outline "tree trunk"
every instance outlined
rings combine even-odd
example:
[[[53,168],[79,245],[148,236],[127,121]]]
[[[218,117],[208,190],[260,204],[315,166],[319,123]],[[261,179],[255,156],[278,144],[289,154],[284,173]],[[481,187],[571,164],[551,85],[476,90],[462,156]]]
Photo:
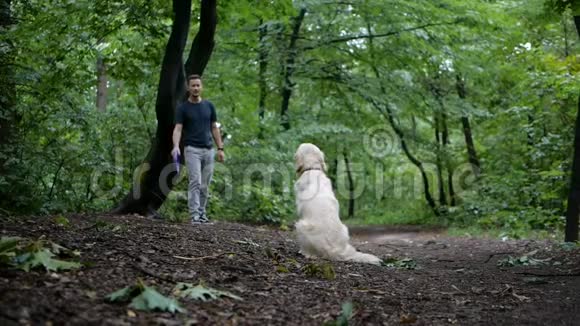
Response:
[[[417,124],[416,119],[414,115],[412,115],[411,118],[411,125],[412,123],[411,132],[411,137],[413,141],[417,141],[418,138],[417,133]]]
[[[424,195],[427,202],[430,207],[433,211],[436,216],[439,216],[440,214],[434,199],[433,198],[430,193],[429,186],[429,182],[425,171],[421,162],[412,155],[409,150],[405,140],[404,135],[401,129],[396,126],[393,114],[391,109],[390,109],[387,104],[386,108],[388,121],[400,140],[402,149],[409,160],[419,169],[421,174],[424,187]]]
[[[200,25],[198,32],[193,41],[185,66],[185,71],[187,75],[195,74],[202,75],[209,61],[215,45],[214,37],[217,25],[217,0],[201,0]],[[181,86],[186,87],[185,82]]]
[[[465,113],[461,118],[463,130],[468,156],[468,160],[472,166],[475,176],[478,178],[481,172],[481,168],[475,148],[472,135],[471,128],[468,116]],[[458,95],[460,99],[465,100],[466,98],[466,91],[465,84],[463,80],[460,75],[456,75],[456,86]]]
[[[294,85],[291,79],[294,72],[294,64],[298,53],[296,43],[299,37],[299,32],[306,12],[306,8],[302,7],[297,17],[294,18],[294,23],[289,45],[287,58],[285,63],[283,81],[282,93],[281,116],[281,124],[285,130],[290,130],[290,122],[288,114],[289,104],[290,99]]]
[[[336,191],[337,187],[338,173],[338,158],[336,155],[332,161],[333,163],[328,165],[328,176],[331,180],[333,190]]]
[[[18,120],[15,110],[16,100],[16,92],[13,67],[14,55],[14,47],[11,41],[5,41],[3,45],[5,51],[0,58],[0,148],[0,152],[5,157],[13,157],[14,143],[18,136],[14,127],[15,122]],[[8,31],[12,23],[11,6],[11,0],[0,0],[0,29],[5,33]],[[6,159],[0,160],[0,175],[4,175],[8,169],[6,165]]]
[[[440,112],[435,112],[434,117],[434,123],[436,143],[436,163],[438,183],[439,196],[439,200],[440,206],[445,206],[447,205],[445,193],[443,174],[443,169],[441,155],[442,157],[442,143],[440,135],[441,134],[440,127],[441,121],[440,116]]]
[[[568,27],[567,29],[568,22],[565,15],[564,16],[562,19],[563,30],[564,42],[564,56],[567,57],[568,57],[569,53],[569,48],[568,31]]]
[[[171,169],[172,161],[170,153],[173,146],[172,141],[172,136],[176,106],[186,99],[186,93],[185,74],[202,74],[210,58],[214,45],[214,37],[217,21],[216,0],[202,0],[200,18],[200,28],[194,40],[184,69],[182,58],[188,34],[191,15],[191,0],[173,0],[173,8],[175,16],[170,37],[168,41],[161,69],[156,105],[157,128],[155,138],[140,173],[134,177],[134,185],[130,192],[112,212],[116,214],[123,214],[136,213],[149,216],[158,216],[156,210],[160,207],[173,187],[172,180],[176,174],[167,172]]]
[[[409,160],[418,168],[421,174],[424,188],[424,195],[428,204],[436,216],[441,216],[435,201],[431,194],[430,194],[428,178],[422,163],[412,155],[407,145],[404,133],[402,131],[397,125],[395,119],[394,114],[388,104],[384,105],[384,111],[382,105],[376,102],[373,98],[362,92],[358,94],[368,101],[386,118],[390,125],[397,135],[404,153]],[[361,91],[354,88],[350,89],[354,91]],[[383,92],[387,91],[381,86]],[[374,73],[378,73],[377,69]]]
[[[266,75],[267,69],[267,65],[268,47],[265,39],[267,35],[267,25],[264,25],[262,19],[260,19],[259,36],[259,51],[258,56],[259,68],[258,75],[259,95],[259,99],[258,108],[260,124],[258,137],[263,140],[264,136],[264,129],[262,124],[265,114],[266,108],[267,88]]]
[[[449,156],[448,155],[448,145],[450,144],[449,135],[449,130],[447,124],[447,115],[443,112],[442,119],[442,129],[443,127],[442,139],[444,151],[444,155],[445,165],[447,173],[448,179],[448,188],[450,203],[451,206],[456,206],[456,201],[455,194],[453,184],[453,173]]]
[[[106,65],[103,58],[99,52],[97,59],[97,65],[96,63],[97,71],[97,90],[96,105],[98,110],[102,112],[106,111],[107,101],[107,84]]]
[[[431,81],[429,87],[434,97],[438,104],[439,108],[434,111],[434,121],[436,144],[436,164],[438,181],[439,197],[440,206],[443,207],[447,206],[447,200],[445,192],[445,184],[443,174],[444,167],[443,166],[443,161],[447,161],[444,150],[448,141],[448,137],[446,127],[446,119],[445,108],[443,100],[443,94],[438,84],[440,82],[436,76],[435,80]]]
[[[347,152],[345,151],[344,153],[343,151],[345,166],[347,173],[349,187],[348,214],[348,218],[353,218],[354,216],[355,203],[354,186],[354,181],[353,179]]]
[[[572,168],[572,173],[570,190],[568,198],[568,204],[566,217],[565,238],[566,243],[567,242],[579,241],[579,225],[580,203],[580,96],[579,94],[578,104],[578,108],[575,126],[574,152]],[[578,35],[580,37],[580,16],[575,15],[574,20]]]

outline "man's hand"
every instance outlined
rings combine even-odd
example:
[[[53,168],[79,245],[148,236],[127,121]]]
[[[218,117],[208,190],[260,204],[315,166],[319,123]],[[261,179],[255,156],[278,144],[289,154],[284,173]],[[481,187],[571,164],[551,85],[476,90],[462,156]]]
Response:
[[[172,151],[171,152],[172,157],[178,156],[182,155],[181,154],[179,147],[174,147]]]
[[[218,150],[217,153],[217,158],[218,162],[223,163],[225,160],[225,155],[223,150]]]

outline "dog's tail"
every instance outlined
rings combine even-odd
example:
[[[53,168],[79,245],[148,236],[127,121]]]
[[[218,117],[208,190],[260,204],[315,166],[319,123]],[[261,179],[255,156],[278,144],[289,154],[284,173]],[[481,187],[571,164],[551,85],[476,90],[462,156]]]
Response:
[[[382,261],[380,258],[371,254],[363,253],[358,251],[353,247],[349,245],[347,256],[346,254],[343,260],[356,262],[367,263],[376,265],[380,265]]]

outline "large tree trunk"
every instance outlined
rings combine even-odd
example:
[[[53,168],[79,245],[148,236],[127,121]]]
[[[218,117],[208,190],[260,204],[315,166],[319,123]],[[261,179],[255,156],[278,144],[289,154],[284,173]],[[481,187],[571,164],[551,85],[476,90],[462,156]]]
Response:
[[[579,241],[579,225],[580,203],[580,97],[579,95],[578,104],[578,110],[575,125],[574,154],[573,158],[571,184],[568,199],[568,204],[566,217],[565,240],[567,242]],[[574,16],[574,20],[579,37],[580,35],[580,16]]]
[[[478,177],[481,171],[481,168],[475,148],[472,135],[471,128],[468,116],[464,114],[461,119],[463,130],[468,156],[468,160],[472,166],[475,176]],[[456,75],[456,85],[458,96],[463,100],[465,100],[467,94],[466,93],[465,83],[460,75]]]
[[[297,17],[294,18],[294,24],[289,46],[287,58],[285,63],[283,81],[281,112],[280,110],[281,118],[281,124],[285,130],[290,130],[290,122],[288,113],[290,97],[291,97],[294,84],[291,80],[294,70],[295,60],[298,53],[296,43],[299,37],[299,32],[306,12],[306,8],[302,7]]]
[[[217,25],[217,0],[201,0],[200,25],[198,32],[193,41],[185,66],[185,71],[187,75],[195,74],[202,75],[209,61],[215,45],[214,37]],[[179,85],[185,87],[185,83]]]
[[[202,74],[210,58],[214,45],[214,37],[217,21],[216,0],[202,0],[200,23],[200,28],[194,40],[184,69],[182,58],[188,34],[191,15],[191,0],[173,0],[174,21],[162,64],[156,104],[157,130],[150,150],[139,173],[134,178],[134,185],[130,192],[112,212],[116,214],[123,214],[134,213],[157,216],[156,210],[160,207],[173,187],[172,179],[175,177],[175,173],[170,173],[172,161],[170,153],[172,146],[172,134],[174,126],[174,118],[176,106],[186,99],[185,74]]]

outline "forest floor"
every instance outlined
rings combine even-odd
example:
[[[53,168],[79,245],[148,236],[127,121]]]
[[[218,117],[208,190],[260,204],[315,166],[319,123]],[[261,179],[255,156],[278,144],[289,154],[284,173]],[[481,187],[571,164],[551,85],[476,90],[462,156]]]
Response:
[[[569,248],[550,241],[503,241],[488,239],[449,237],[434,229],[424,232],[410,228],[352,228],[353,243],[358,249],[384,258],[411,259],[392,267],[306,259],[298,254],[298,248],[291,231],[223,222],[207,225],[177,224],[135,216],[78,215],[68,217],[68,226],[58,225],[54,217],[0,218],[1,236],[18,236],[33,239],[43,237],[68,248],[80,251],[81,268],[57,273],[41,270],[25,271],[5,268],[0,269],[0,324],[95,324],[124,325],[128,324],[203,325],[320,325],[338,320],[343,303],[351,301],[353,308],[349,325],[577,325],[580,318],[580,250],[578,246]],[[139,280],[168,297],[178,282],[197,284],[201,280],[209,287],[233,293],[243,300],[226,297],[206,302],[179,298],[179,303],[186,311],[182,313],[146,312],[131,308],[128,303],[108,303],[104,297]],[[530,252],[529,259],[517,259]],[[498,266],[502,260],[509,266]]]

